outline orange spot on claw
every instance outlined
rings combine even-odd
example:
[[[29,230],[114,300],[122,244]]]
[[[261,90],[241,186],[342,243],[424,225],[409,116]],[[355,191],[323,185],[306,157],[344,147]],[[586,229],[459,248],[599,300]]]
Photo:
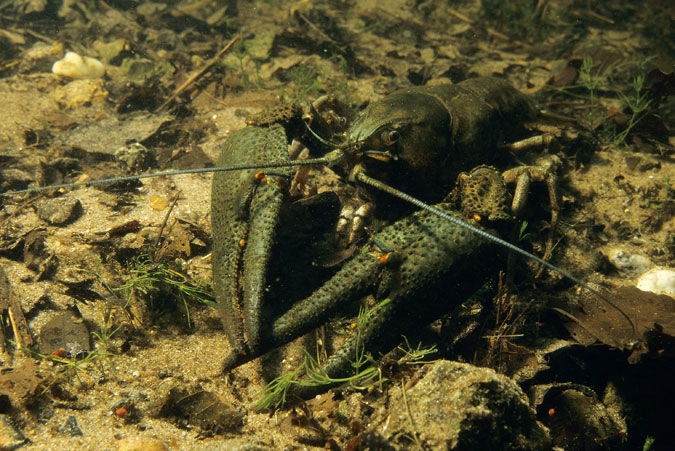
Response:
[[[115,415],[121,418],[126,416],[128,413],[127,409],[124,407],[120,407],[115,410]]]
[[[267,183],[267,179],[265,174],[264,171],[258,171],[255,175],[256,182],[257,181],[261,183]]]
[[[555,410],[554,408],[550,408],[547,413],[549,417],[553,417],[555,414]]]

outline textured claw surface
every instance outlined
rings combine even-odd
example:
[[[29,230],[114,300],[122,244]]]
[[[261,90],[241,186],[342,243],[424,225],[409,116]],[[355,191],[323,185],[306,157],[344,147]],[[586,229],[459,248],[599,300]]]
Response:
[[[289,169],[282,178],[267,175],[268,183],[255,184],[252,170],[246,173],[221,173],[213,180],[214,284],[225,327],[234,349],[225,366],[229,369],[253,359],[327,322],[334,314],[347,311],[366,295],[373,294],[379,306],[368,313],[367,322],[331,357],[323,370],[330,377],[343,377],[350,371],[358,349],[374,353],[392,348],[404,336],[412,334],[470,296],[486,281],[499,261],[494,243],[447,219],[464,220],[462,214],[451,210],[455,203],[447,201],[447,191],[460,172],[493,159],[501,144],[523,133],[523,123],[537,114],[531,101],[503,79],[481,77],[454,85],[410,88],[398,91],[368,106],[353,123],[339,152],[344,174],[364,173],[371,179],[380,180],[436,206],[441,215],[434,215],[425,210],[407,215],[373,235],[370,241],[317,290],[261,325],[262,303],[272,246]],[[229,165],[288,160],[286,145],[290,138],[308,137],[297,108],[282,106],[250,120],[249,127],[231,136],[219,165]],[[463,177],[459,195],[464,215],[496,226],[511,219],[504,179],[493,167],[481,166]],[[385,218],[401,218],[401,211],[386,211],[392,200],[377,193],[367,192]],[[268,129],[257,126],[279,122]],[[336,136],[329,128],[325,136]],[[395,258],[381,258],[391,252]]]
[[[485,219],[492,222],[499,221],[507,221],[512,219],[510,200],[503,177],[494,167],[482,165],[475,168],[468,173],[462,173],[458,178],[461,195],[461,210],[465,217],[477,219]]]
[[[280,168],[265,176],[266,181],[261,181],[254,170],[216,173],[212,187],[212,217],[214,246],[213,255],[214,287],[226,333],[236,353],[247,354],[259,346],[261,305],[266,281],[267,267],[273,247],[278,215],[291,174],[291,168]],[[282,126],[274,125],[268,128],[250,126],[233,133],[226,142],[218,164],[226,166],[288,160],[286,132]]]
[[[367,294],[377,292],[380,299],[389,298],[391,302],[371,316],[367,329],[360,335],[360,345],[373,352],[386,349],[399,341],[401,337],[427,323],[453,307],[444,302],[461,302],[481,285],[492,272],[488,268],[499,260],[494,257],[494,244],[460,227],[427,212],[417,212],[385,228],[357,255],[343,266],[337,274],[309,297],[300,301],[275,321],[270,329],[264,328],[260,350],[261,354],[280,346],[324,323],[340,309],[353,304]],[[346,345],[330,359],[325,371],[332,377],[341,377],[350,370],[357,344],[350,338]],[[400,265],[392,268],[382,262],[383,251],[377,243],[383,243],[402,257]],[[234,367],[257,356],[252,354],[239,359],[230,357],[229,364]],[[461,217],[458,213],[451,211],[449,204],[438,204],[438,208],[451,215]],[[391,323],[393,317],[405,319]],[[424,300],[416,304],[415,300]]]

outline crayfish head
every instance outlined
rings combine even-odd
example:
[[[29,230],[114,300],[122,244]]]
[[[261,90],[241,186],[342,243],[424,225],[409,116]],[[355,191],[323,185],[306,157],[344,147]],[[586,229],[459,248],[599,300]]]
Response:
[[[432,96],[421,94],[418,89],[412,88],[396,92],[368,106],[353,123],[348,132],[348,151],[352,156],[350,160],[363,166],[364,171],[371,176],[389,184],[412,195],[428,201],[440,200],[444,186],[452,177],[446,177],[445,168],[451,146],[451,117],[445,107]]]

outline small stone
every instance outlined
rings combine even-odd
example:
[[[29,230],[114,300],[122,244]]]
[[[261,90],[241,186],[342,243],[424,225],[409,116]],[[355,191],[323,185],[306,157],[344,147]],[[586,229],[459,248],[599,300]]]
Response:
[[[67,358],[80,358],[86,354],[90,349],[89,339],[90,335],[86,325],[81,321],[77,321],[70,312],[62,312],[57,314],[43,326],[40,332],[40,352],[46,355],[49,355],[57,351],[65,352]]]
[[[18,169],[9,168],[0,170],[0,191],[3,192],[11,190],[25,189],[33,181],[33,177],[26,172]]]
[[[77,421],[76,416],[70,415],[64,424],[60,429],[59,427],[59,432],[73,436],[83,436],[83,433],[79,427]]]
[[[649,270],[654,265],[647,257],[629,252],[622,248],[617,247],[609,249],[606,253],[606,255],[609,261],[623,277],[632,278],[639,276]]]
[[[83,213],[82,205],[79,199],[71,198],[54,198],[41,203],[37,209],[38,217],[52,225],[64,225],[74,221]]]
[[[7,415],[0,414],[0,450],[13,450],[18,448],[26,442],[26,438]]]
[[[168,451],[168,448],[161,440],[149,437],[127,437],[119,441],[118,451]]]
[[[89,79],[77,79],[56,88],[53,93],[53,97],[62,109],[75,109],[87,105],[100,104],[106,101],[109,93],[104,87],[103,80],[99,79],[95,80]],[[105,142],[105,139],[99,138],[99,142]]]
[[[96,41],[94,42],[93,47],[101,57],[105,63],[110,64],[111,62],[115,63],[120,61],[115,61],[123,52],[127,51],[129,46],[124,38],[118,39],[110,42]]]
[[[26,267],[38,273],[38,278],[40,278],[45,274],[50,272],[56,267],[56,258],[46,244],[47,231],[44,229],[34,229],[26,235],[25,239],[23,256]]]
[[[105,73],[105,66],[99,61],[93,58],[87,57],[83,57],[74,52],[66,52],[64,58],[54,63],[52,67],[52,71],[55,75],[66,78],[77,79],[95,79],[103,77]]]
[[[555,383],[533,386],[530,391],[534,404],[538,412],[543,413],[543,421],[550,427],[552,439],[555,444],[564,445],[566,449],[625,449],[624,442],[627,425],[620,406],[607,406],[599,399],[591,388],[571,383]]]
[[[146,147],[139,143],[128,143],[115,150],[114,155],[115,159],[125,168],[129,171],[136,172],[141,172],[147,170],[154,164],[155,158],[151,152]]]
[[[123,72],[131,82],[142,84],[156,72],[156,67],[154,62],[148,59],[140,58],[125,58],[122,62],[120,67]]]
[[[22,53],[22,57],[19,63],[19,73],[45,73],[49,72],[54,60],[60,57],[64,51],[62,43],[58,42],[47,44],[41,42],[37,42],[29,49]]]
[[[641,275],[638,279],[636,286],[639,290],[652,292],[661,295],[668,295],[675,298],[675,270],[666,268],[656,267]]]
[[[243,424],[244,414],[238,410],[223,397],[215,393],[204,390],[197,385],[186,386],[174,379],[165,379],[158,389],[154,400],[147,410],[149,415],[153,417],[172,418],[181,420],[197,426],[206,431],[211,431],[218,434],[235,433],[239,431]]]
[[[415,445],[411,438],[419,430],[424,449],[435,450],[496,449],[517,449],[540,450],[550,449],[551,443],[546,428],[536,420],[535,412],[529,407],[528,399],[516,382],[490,369],[477,367],[469,364],[440,360],[433,364],[421,381],[403,394],[397,394],[393,397],[390,411],[397,413],[391,417],[386,440],[404,447]],[[415,429],[411,430],[412,423]]]

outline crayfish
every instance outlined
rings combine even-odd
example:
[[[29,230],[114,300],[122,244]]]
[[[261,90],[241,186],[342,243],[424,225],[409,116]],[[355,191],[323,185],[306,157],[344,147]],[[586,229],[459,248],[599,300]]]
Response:
[[[330,358],[323,370],[333,378],[347,373],[358,345],[373,352],[391,349],[403,336],[435,319],[478,289],[489,278],[501,246],[507,246],[540,262],[579,283],[572,275],[497,238],[480,218],[511,219],[504,179],[491,168],[482,165],[497,161],[501,152],[523,133],[523,124],[538,115],[532,101],[502,78],[476,78],[453,85],[408,88],[393,93],[367,106],[342,134],[341,142],[323,157],[305,163],[323,162],[337,168],[354,184],[378,188],[374,197],[382,204],[391,193],[420,208],[372,234],[363,247],[339,267],[336,273],[315,291],[280,313],[269,313],[268,293],[277,289],[267,273],[276,240],[278,220],[290,182],[290,164],[286,145],[293,139],[314,138],[302,125],[298,108],[285,108],[281,120],[255,120],[228,139],[218,166],[251,167],[237,172],[216,173],[212,190],[213,258],[215,291],[226,332],[233,349],[225,364],[227,370],[260,356],[321,325],[338,312],[352,306],[369,293],[383,303],[369,317],[368,326],[355,337],[351,336],[343,347]],[[551,226],[555,227],[558,209],[555,174],[559,161],[553,160],[546,170],[522,168],[505,173],[506,182],[520,182],[516,190],[516,203],[522,202],[531,178],[548,182],[552,213]],[[447,196],[460,173],[462,205],[460,214]],[[274,172],[261,173],[258,169],[275,167]]]

